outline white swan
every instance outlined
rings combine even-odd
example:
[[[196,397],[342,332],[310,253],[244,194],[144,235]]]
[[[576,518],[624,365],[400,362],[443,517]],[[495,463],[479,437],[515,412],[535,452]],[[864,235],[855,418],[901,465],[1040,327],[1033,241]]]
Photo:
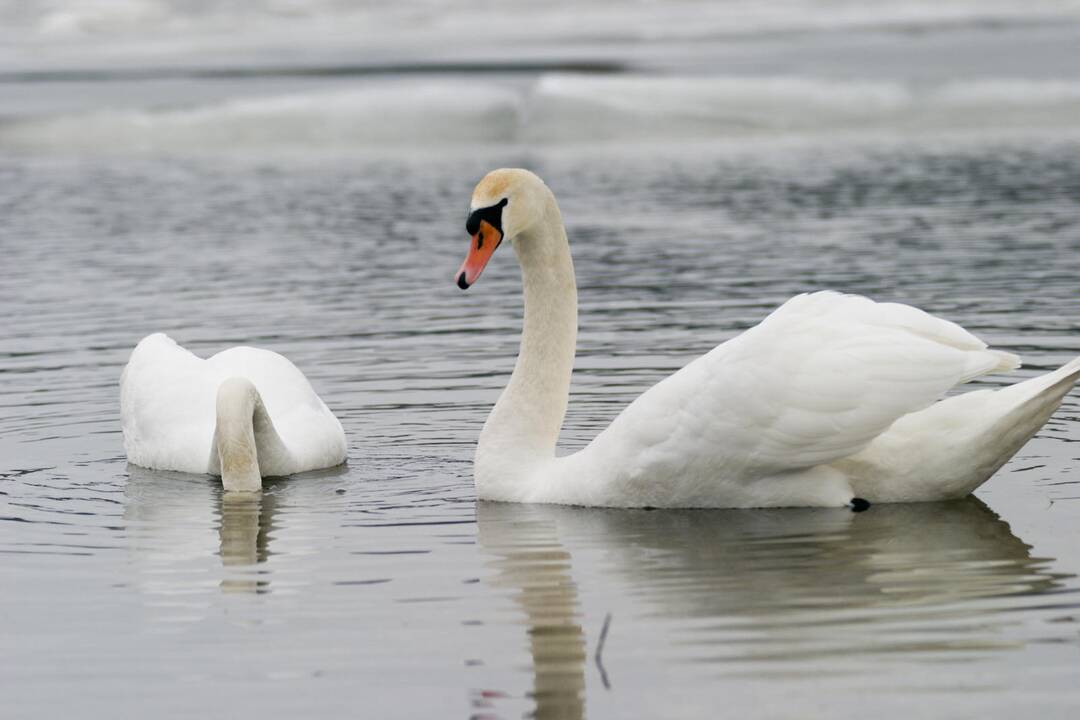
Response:
[[[473,469],[479,499],[603,506],[705,507],[842,506],[865,509],[867,502],[929,501],[966,496],[1000,468],[1047,420],[1080,375],[1080,357],[1056,371],[997,391],[980,390],[936,402],[953,386],[984,374],[1018,367],[1017,356],[992,350],[959,326],[911,307],[830,292],[799,295],[789,300],[758,325],[693,361],[640,396],[584,449],[564,458],[554,454],[567,403],[577,332],[576,285],[568,242],[555,198],[541,179],[526,170],[502,169],[488,174],[475,189],[467,229],[473,240],[455,280],[463,290],[473,284],[503,238],[509,238],[523,271],[524,325],[518,358],[510,380],[482,428]]]
[[[129,463],[149,468],[221,475],[225,491],[255,492],[261,490],[261,477],[286,475],[338,465],[346,460],[346,440],[341,424],[314,391],[305,376],[285,357],[267,350],[236,346],[206,359],[199,358],[159,332],[143,339],[135,348],[121,377],[121,414],[125,449]]]

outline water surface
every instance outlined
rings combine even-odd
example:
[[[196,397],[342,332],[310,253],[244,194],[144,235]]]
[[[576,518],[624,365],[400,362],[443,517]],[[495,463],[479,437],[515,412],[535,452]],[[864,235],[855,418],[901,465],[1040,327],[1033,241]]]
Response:
[[[469,464],[478,429],[512,365],[520,319],[519,276],[511,255],[497,255],[480,285],[464,295],[451,282],[464,247],[463,209],[471,184],[488,164],[526,163],[540,170],[563,199],[583,301],[579,358],[563,447],[579,448],[641,389],[753,322],[794,291],[833,287],[918,304],[962,324],[1027,361],[1019,379],[1078,355],[1080,153],[1069,143],[912,148],[794,145],[641,156],[575,153],[469,155],[444,162],[397,159],[302,162],[8,158],[0,199],[6,260],[0,453],[4,459],[5,680],[18,717],[69,711],[136,717],[166,703],[174,715],[241,706],[271,717],[372,711],[384,716],[627,716],[691,717],[711,714],[717,704],[783,716],[811,707],[831,717],[862,714],[857,695],[894,717],[933,702],[966,715],[1021,707],[1063,717],[1074,708],[1077,653],[1078,402],[1073,395],[1044,431],[973,498],[957,503],[875,508],[862,515],[826,510],[644,512],[476,505]],[[127,354],[142,334],[161,329],[203,355],[239,342],[283,351],[302,368],[345,425],[351,441],[348,467],[272,482],[260,500],[231,502],[211,478],[143,470],[124,463],[118,419],[117,381]],[[600,663],[595,657],[601,626],[612,617]]]
[[[538,37],[517,47],[545,67],[508,67],[514,48],[462,51],[451,12],[423,28],[389,15],[383,45],[345,42],[366,16],[340,10],[340,34],[285,59],[276,51],[292,24],[260,4],[218,15],[186,1],[132,3],[110,15],[95,4],[0,3],[11,71],[0,79],[0,573],[0,677],[7,717],[255,715],[275,717],[789,717],[1075,717],[1080,646],[1080,397],[1074,392],[1044,430],[971,499],[948,503],[846,510],[654,511],[511,506],[475,503],[470,464],[476,436],[514,362],[521,319],[520,278],[511,254],[500,250],[478,286],[462,294],[452,280],[467,245],[463,225],[471,186],[491,167],[520,164],[540,172],[559,196],[573,247],[581,305],[579,351],[562,450],[579,449],[644,388],[754,323],[795,292],[833,288],[919,305],[1024,358],[1023,369],[972,384],[988,388],[1047,371],[1080,354],[1080,104],[1075,7],[1067,3],[896,3],[870,15],[835,3],[702,15],[692,2],[663,15],[593,3],[606,37],[574,35],[557,12],[534,18]],[[214,479],[127,466],[119,432],[118,378],[132,346],[159,330],[203,356],[242,342],[288,354],[342,420],[351,442],[347,467],[269,482],[260,499],[225,499]]]

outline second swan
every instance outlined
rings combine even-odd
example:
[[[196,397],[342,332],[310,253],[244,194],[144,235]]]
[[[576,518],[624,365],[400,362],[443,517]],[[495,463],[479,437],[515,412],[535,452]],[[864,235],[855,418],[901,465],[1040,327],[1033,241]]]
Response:
[[[473,285],[502,241],[508,238],[521,266],[524,286],[524,327],[514,372],[481,430],[473,471],[479,499],[624,507],[684,507],[848,506],[860,511],[871,502],[933,501],[965,496],[987,480],[1042,427],[1080,376],[1080,357],[1053,372],[996,391],[981,390],[941,399],[950,388],[985,374],[1012,370],[1020,365],[1016,355],[994,350],[959,326],[912,307],[833,292],[803,294],[790,299],[759,324],[695,360],[642,394],[585,448],[569,456],[556,457],[555,448],[567,406],[577,333],[577,293],[569,245],[556,198],[539,177],[523,169],[503,169],[490,172],[475,188],[466,227],[471,239],[467,256],[454,279],[463,290]]]

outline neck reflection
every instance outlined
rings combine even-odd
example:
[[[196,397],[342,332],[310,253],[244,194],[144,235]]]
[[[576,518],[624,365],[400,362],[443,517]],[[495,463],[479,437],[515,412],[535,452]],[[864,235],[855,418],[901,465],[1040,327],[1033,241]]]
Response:
[[[559,543],[557,524],[547,517],[543,507],[482,503],[476,504],[480,543],[485,552],[495,557],[492,565],[498,571],[491,581],[495,587],[510,591],[516,603],[525,614],[530,653],[533,661],[533,698],[535,705],[534,717],[543,719],[580,720],[584,715],[586,642],[580,622],[576,586],[571,577],[571,556]]]
[[[263,593],[269,591],[269,576],[257,567],[269,558],[269,541],[276,501],[274,495],[266,492],[256,493],[232,493],[224,492],[219,495],[220,526],[219,531],[219,552],[226,576],[221,580],[221,590],[226,593]]]
[[[269,557],[277,501],[273,492],[251,493],[223,493],[219,480],[209,477],[129,466],[125,495],[124,519],[134,566],[139,569],[139,585],[146,592],[153,595],[185,593],[190,590],[192,577],[214,572],[210,557],[219,555],[222,567],[220,589],[227,593],[260,593],[269,591],[269,577],[263,565]]]

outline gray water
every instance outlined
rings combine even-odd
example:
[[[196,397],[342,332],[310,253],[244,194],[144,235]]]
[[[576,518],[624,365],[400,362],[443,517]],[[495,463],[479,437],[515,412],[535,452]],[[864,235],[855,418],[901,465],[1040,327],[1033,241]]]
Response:
[[[408,12],[319,0],[310,15],[272,2],[212,5],[194,0],[0,3],[0,495],[0,683],[5,717],[664,717],[1075,717],[1080,710],[1080,397],[1075,390],[1044,430],[974,496],[958,502],[842,510],[638,511],[477,504],[470,463],[479,429],[513,366],[521,320],[520,277],[511,253],[499,251],[477,286],[462,294],[452,279],[466,249],[465,214],[472,185],[493,166],[528,166],[541,174],[559,197],[573,249],[581,306],[578,358],[561,450],[580,449],[643,389],[756,322],[793,293],[829,288],[919,305],[1024,358],[1023,369],[971,383],[990,388],[1047,371],[1080,354],[1080,15],[1070,2],[882,2],[871,11],[839,2],[787,2],[780,13],[742,3],[588,4],[587,22],[558,10],[535,11],[521,30],[521,3],[502,9],[436,0]],[[119,431],[118,376],[137,340],[159,330],[203,356],[242,342],[282,352],[300,367],[344,425],[351,444],[347,467],[269,481],[260,499],[225,499],[215,479],[127,466]],[[474,32],[481,18],[508,41],[485,45]]]
[[[582,306],[579,356],[563,447],[579,448],[643,388],[759,319],[790,293],[829,286],[914,303],[960,323],[1028,362],[1013,378],[989,378],[978,387],[1033,375],[1079,354],[1080,150],[1068,143],[913,148],[857,145],[720,148],[629,159],[623,154],[504,151],[453,159],[295,162],[7,158],[0,193],[5,258],[2,392],[4,685],[14,716],[258,713],[262,716],[519,717],[713,716],[718,706],[776,716],[861,716],[868,702],[887,717],[936,706],[955,716],[1024,711],[1065,718],[1078,704],[1080,530],[1079,403],[1074,394],[1043,432],[971,499],[955,503],[875,508],[861,515],[829,510],[653,512],[500,506],[474,503],[469,461],[477,433],[513,363],[521,312],[518,271],[511,255],[498,254],[479,285],[462,294],[451,280],[466,244],[463,209],[473,182],[491,164],[527,164],[541,172],[561,197],[575,256]],[[161,329],[202,355],[239,342],[272,348],[295,360],[343,422],[351,441],[348,467],[271,482],[260,501],[231,502],[212,478],[143,470],[124,463],[116,387],[125,358],[140,336]],[[602,624],[612,617],[599,664],[595,657]]]

